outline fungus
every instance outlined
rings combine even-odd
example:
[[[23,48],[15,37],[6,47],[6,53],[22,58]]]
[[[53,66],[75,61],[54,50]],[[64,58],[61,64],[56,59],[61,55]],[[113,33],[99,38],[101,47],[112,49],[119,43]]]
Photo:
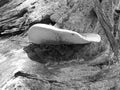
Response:
[[[29,30],[28,31],[28,37],[30,41],[31,42],[35,44],[84,44],[92,42],[100,42],[101,40],[101,39],[100,35],[93,33],[78,33],[74,31],[64,29],[60,29],[56,27],[50,25],[42,24],[36,24],[32,26],[31,26]]]

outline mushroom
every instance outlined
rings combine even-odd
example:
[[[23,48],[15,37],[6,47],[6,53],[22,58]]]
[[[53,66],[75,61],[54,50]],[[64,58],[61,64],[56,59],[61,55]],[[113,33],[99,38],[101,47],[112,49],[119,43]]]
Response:
[[[59,44],[57,43],[62,44],[84,44],[92,42],[100,42],[101,40],[101,39],[100,35],[93,33],[78,33],[74,31],[64,29],[60,29],[56,27],[50,25],[42,24],[36,24],[32,26],[31,26],[29,30],[28,31],[28,37],[31,42],[37,44]]]

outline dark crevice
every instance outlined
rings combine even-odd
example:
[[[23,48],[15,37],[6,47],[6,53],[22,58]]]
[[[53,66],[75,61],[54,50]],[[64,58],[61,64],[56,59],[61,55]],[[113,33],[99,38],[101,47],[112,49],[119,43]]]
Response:
[[[115,12],[119,14],[120,14],[120,10],[119,9],[115,9]]]
[[[31,27],[32,25],[40,23],[40,21],[38,20],[33,21],[35,22],[30,22],[29,26]]]
[[[94,30],[96,26],[98,19],[96,12],[95,13],[94,9],[91,9],[90,14],[89,12],[89,17],[91,20],[91,22],[90,27]]]
[[[114,15],[114,19],[113,17],[114,21],[114,27],[113,25],[114,30],[113,34],[115,38],[117,36],[117,32],[120,30],[118,30],[119,22],[119,17],[120,19],[119,14],[120,12],[116,12],[115,10]]]
[[[102,3],[102,0],[99,0],[100,3]]]
[[[102,69],[106,66],[113,65],[115,63],[113,61],[107,60],[106,61],[98,64],[92,65],[89,66],[96,67],[100,67],[98,68]]]
[[[57,23],[55,22],[50,19],[50,15],[45,15],[47,16],[43,17],[43,19],[39,21],[39,19],[37,22],[37,20],[31,23],[30,22],[30,26],[31,26],[38,23],[47,24],[55,25]]]
[[[48,80],[49,83],[58,83],[58,81],[54,80]]]
[[[23,71],[19,71],[15,73],[14,76],[15,78],[20,77],[24,77],[30,79],[42,81],[42,82],[47,83],[53,84],[56,83],[61,84],[65,84],[65,83],[57,81],[58,80],[54,80],[44,79],[40,79],[36,77],[38,76],[30,74],[22,72]]]
[[[24,31],[18,31],[10,33],[0,34],[0,39],[4,39],[9,37],[22,34]]]
[[[1,7],[10,2],[10,0],[0,0],[0,7]]]
[[[33,79],[36,78],[36,79],[38,78],[34,75],[22,72],[23,71],[19,71],[15,73],[14,76],[16,78],[20,76]]]
[[[118,86],[116,85],[115,85],[108,90],[118,90]]]
[[[96,18],[98,18],[96,13],[93,8],[90,12],[90,16]]]
[[[29,75],[20,71],[18,71],[18,72],[14,74],[14,76],[15,78],[19,76],[23,76],[24,77],[29,76]]]
[[[16,16],[18,17],[22,17],[28,12],[27,8],[25,8],[21,10]]]
[[[46,24],[56,25],[54,24],[57,22],[55,22],[50,19],[50,15],[46,15],[40,22]]]
[[[30,74],[22,72],[23,71],[19,71],[15,73],[14,76],[15,78],[19,77],[19,76],[28,78],[29,79],[33,79],[42,81],[46,82],[44,81],[51,83],[61,83],[62,85],[62,82],[58,82],[57,80],[48,80],[50,79],[46,80],[48,79],[44,80],[43,80],[36,77],[38,76]]]
[[[44,82],[46,81],[38,78],[36,77],[38,76],[31,74],[25,73],[21,71],[19,71],[15,73],[14,76],[15,78],[19,77],[23,77],[29,79],[38,80]]]
[[[3,30],[4,26],[3,24],[1,27],[0,25],[0,33],[4,32],[4,28]]]

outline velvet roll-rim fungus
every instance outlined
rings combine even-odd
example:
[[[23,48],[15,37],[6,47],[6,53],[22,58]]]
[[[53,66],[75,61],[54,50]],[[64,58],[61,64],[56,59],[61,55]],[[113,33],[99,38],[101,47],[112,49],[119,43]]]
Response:
[[[84,44],[92,42],[100,42],[101,40],[101,39],[100,35],[93,33],[78,33],[74,31],[64,29],[60,29],[50,25],[42,24],[36,24],[32,26],[31,26],[29,30],[28,31],[28,35],[29,41],[35,44]]]

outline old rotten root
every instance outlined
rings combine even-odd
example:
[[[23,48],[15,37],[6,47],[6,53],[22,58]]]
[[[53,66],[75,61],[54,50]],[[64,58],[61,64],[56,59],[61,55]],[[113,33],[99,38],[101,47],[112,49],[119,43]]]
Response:
[[[109,20],[105,14],[102,10],[101,4],[100,4],[99,0],[93,0],[95,5],[94,11],[96,12],[98,19],[107,37],[110,43],[110,44],[115,56],[116,56],[117,61],[120,61],[118,59],[118,55],[119,51],[117,50],[119,50],[118,45],[114,37],[111,32],[113,29],[113,28]]]

